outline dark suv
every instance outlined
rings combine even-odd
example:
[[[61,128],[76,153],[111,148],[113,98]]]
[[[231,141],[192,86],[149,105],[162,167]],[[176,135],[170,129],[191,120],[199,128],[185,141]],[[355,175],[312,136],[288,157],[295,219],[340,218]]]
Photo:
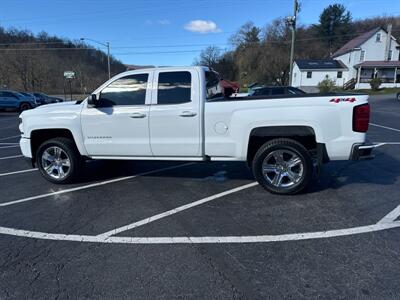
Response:
[[[35,93],[32,93],[35,97],[39,105],[54,103],[63,102],[63,99],[55,97],[52,97],[47,95],[43,93],[37,92],[33,92]]]
[[[306,94],[305,92],[297,88],[289,86],[266,86],[262,87],[257,87],[252,90],[249,94],[249,96],[261,96],[280,95],[301,95]]]

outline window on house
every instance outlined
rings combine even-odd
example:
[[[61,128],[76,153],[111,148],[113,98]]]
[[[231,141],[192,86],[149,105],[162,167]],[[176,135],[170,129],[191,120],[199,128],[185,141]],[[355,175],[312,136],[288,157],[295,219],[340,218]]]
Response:
[[[360,56],[360,60],[361,62],[365,60],[365,51],[361,51]]]
[[[392,50],[389,50],[388,55],[388,60],[392,60]]]
[[[376,36],[376,42],[380,42],[381,40],[381,35],[379,32]]]
[[[338,71],[337,74],[337,78],[342,78],[342,74],[343,76],[342,71]]]
[[[307,78],[312,78],[312,73],[313,72],[309,71],[307,73]]]

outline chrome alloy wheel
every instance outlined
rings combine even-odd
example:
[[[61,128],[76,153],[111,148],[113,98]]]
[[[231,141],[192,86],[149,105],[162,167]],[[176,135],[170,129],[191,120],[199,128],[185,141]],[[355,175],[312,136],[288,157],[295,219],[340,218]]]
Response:
[[[69,173],[71,169],[71,162],[69,157],[65,151],[59,147],[55,146],[52,146],[46,149],[45,149],[41,157],[42,166],[44,171],[51,177],[55,179],[62,179],[66,177]]]
[[[271,184],[276,187],[283,188],[288,188],[293,186],[300,182],[303,176],[304,168],[303,163],[300,157],[295,152],[288,150],[275,150],[268,154],[265,158],[262,165],[262,171],[263,175],[267,181]]]

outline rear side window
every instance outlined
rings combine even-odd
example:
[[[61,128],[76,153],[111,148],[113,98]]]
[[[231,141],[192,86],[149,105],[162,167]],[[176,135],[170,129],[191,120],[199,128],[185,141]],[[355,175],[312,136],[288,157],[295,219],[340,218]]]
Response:
[[[18,97],[14,94],[10,92],[3,92],[3,97],[7,97],[16,98]]]
[[[190,72],[183,71],[181,72],[163,72],[159,74],[158,83],[158,91],[157,104],[177,104],[191,102],[191,76]]]
[[[148,74],[136,74],[120,78],[116,80],[101,91],[99,102],[100,106],[128,105],[145,105],[146,92],[148,79]]]
[[[285,89],[283,88],[273,88],[271,91],[271,95],[280,95],[285,94]]]

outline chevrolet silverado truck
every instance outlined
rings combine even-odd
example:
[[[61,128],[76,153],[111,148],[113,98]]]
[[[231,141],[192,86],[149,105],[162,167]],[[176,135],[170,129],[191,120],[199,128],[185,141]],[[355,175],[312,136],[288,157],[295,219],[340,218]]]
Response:
[[[372,157],[371,151],[375,146],[365,143],[369,120],[368,95],[346,94],[319,94],[231,97],[225,95],[217,73],[206,67],[168,67],[128,71],[115,76],[102,85],[83,101],[52,104],[25,111],[20,116],[20,145],[23,155],[36,165],[45,178],[54,183],[67,183],[77,179],[84,161],[89,159],[203,161],[246,161],[260,185],[270,192],[281,194],[294,194],[303,190],[311,181],[315,167],[331,160],[355,160]]]

